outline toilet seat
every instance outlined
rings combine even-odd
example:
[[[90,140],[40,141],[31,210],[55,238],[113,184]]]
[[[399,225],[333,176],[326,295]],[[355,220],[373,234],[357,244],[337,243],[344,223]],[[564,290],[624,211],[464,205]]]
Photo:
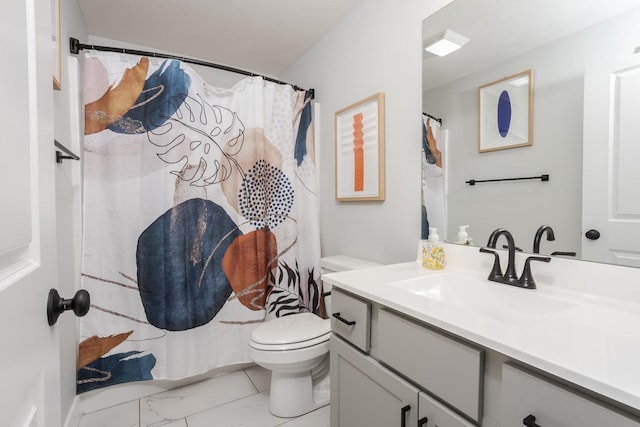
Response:
[[[317,345],[329,340],[331,334],[330,323],[327,319],[322,319],[312,313],[299,313],[278,318],[271,320],[256,328],[252,333],[249,345],[255,349],[269,351],[282,351],[300,349]]]

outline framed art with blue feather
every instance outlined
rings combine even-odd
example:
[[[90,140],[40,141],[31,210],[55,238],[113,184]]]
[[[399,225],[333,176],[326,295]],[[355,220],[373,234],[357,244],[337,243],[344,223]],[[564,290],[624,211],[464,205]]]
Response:
[[[479,129],[478,150],[480,153],[532,145],[533,139],[532,119],[533,113],[533,70],[529,70],[506,77],[479,87],[478,92],[478,117]]]

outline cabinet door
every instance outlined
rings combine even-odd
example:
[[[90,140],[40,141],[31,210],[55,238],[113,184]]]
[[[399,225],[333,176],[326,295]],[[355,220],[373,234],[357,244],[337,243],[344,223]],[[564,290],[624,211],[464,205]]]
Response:
[[[482,404],[484,350],[469,345],[435,331],[425,325],[403,317],[389,310],[381,309],[378,313],[378,359],[385,364],[422,387],[445,402],[479,423],[482,419]]]
[[[503,365],[502,376],[503,414],[502,425],[508,427],[522,426],[557,427],[640,427],[639,421],[623,414],[599,401],[524,370],[508,363]]]
[[[375,426],[394,427],[417,427],[418,389],[395,375],[371,358],[362,354],[338,337],[332,335],[331,342],[331,427],[371,427]]]
[[[464,419],[459,415],[430,396],[423,392],[421,392],[419,396],[419,406],[418,427],[474,427],[474,424]]]

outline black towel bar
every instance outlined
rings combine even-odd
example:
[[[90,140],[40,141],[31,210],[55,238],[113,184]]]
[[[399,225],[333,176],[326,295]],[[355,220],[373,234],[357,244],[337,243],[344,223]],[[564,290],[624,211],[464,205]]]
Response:
[[[543,174],[543,175],[531,177],[509,178],[494,179],[482,180],[474,180],[472,179],[464,182],[472,186],[473,186],[477,183],[492,182],[506,181],[527,180],[534,180],[549,181],[549,174]]]
[[[56,162],[58,163],[62,163],[64,159],[75,160],[80,160],[80,157],[75,154],[72,152],[67,148],[56,140],[54,138],[54,145],[60,150],[56,150]],[[63,155],[63,151],[65,155]]]

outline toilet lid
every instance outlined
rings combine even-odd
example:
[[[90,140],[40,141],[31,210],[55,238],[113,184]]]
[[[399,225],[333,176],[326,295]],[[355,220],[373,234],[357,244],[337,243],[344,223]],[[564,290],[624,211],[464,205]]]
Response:
[[[302,346],[309,345],[309,341],[315,340],[321,342],[329,339],[330,333],[330,321],[325,320],[312,313],[300,313],[277,318],[269,321],[254,329],[251,336],[251,340],[257,344],[279,346],[285,345],[289,346],[298,343]]]

